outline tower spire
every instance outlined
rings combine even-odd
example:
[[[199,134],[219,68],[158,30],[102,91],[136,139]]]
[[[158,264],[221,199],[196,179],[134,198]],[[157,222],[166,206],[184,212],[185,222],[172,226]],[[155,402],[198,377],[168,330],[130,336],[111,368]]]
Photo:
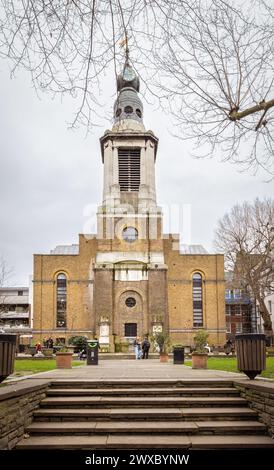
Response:
[[[121,72],[117,78],[117,85],[118,97],[114,105],[114,122],[115,124],[124,120],[139,121],[137,122],[143,123],[143,106],[138,94],[140,86],[140,80],[130,63],[129,56],[128,36],[126,31],[125,38],[120,45],[125,47],[125,60],[122,72]]]

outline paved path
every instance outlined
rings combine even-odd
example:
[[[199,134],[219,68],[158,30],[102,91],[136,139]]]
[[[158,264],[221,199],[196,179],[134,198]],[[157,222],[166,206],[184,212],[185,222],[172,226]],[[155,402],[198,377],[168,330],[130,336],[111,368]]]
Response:
[[[25,379],[70,379],[90,380],[121,379],[211,379],[244,379],[247,377],[243,374],[214,370],[195,370],[190,367],[183,365],[175,365],[171,362],[167,363],[160,363],[158,358],[157,360],[138,361],[130,360],[106,360],[102,361],[96,366],[79,366],[72,369],[60,369],[17,378],[12,376],[6,382]]]

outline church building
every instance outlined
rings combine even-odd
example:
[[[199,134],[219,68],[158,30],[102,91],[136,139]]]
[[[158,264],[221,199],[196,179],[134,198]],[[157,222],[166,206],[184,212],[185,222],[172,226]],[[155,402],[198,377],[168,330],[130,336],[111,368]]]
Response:
[[[104,169],[103,199],[97,214],[97,234],[79,234],[79,245],[58,246],[48,254],[34,254],[33,297],[33,330],[34,342],[50,336],[66,340],[72,336],[82,335],[91,338],[96,335],[110,352],[115,352],[115,344],[129,342],[136,336],[153,335],[154,332],[163,330],[167,332],[173,344],[182,343],[186,346],[193,346],[193,337],[198,329],[205,329],[209,334],[208,344],[222,347],[226,340],[224,264],[223,255],[209,254],[199,245],[193,246],[181,253],[178,234],[162,234],[162,210],[157,204],[155,180],[155,166],[157,159],[158,139],[151,130],[146,130],[143,121],[143,106],[139,96],[139,79],[127,59],[123,71],[117,80],[118,96],[114,106],[114,123],[111,130],[106,130],[100,141],[102,162]]]

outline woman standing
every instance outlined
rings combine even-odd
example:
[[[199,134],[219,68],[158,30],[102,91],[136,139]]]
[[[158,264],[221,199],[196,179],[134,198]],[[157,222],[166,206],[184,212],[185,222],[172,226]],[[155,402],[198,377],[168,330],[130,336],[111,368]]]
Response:
[[[142,352],[141,349],[141,340],[139,336],[137,336],[134,342],[135,356],[136,359],[141,359]]]

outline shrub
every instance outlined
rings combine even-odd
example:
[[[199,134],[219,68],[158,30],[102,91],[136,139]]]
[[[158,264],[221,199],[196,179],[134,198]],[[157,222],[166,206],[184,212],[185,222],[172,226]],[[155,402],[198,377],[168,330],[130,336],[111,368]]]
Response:
[[[156,332],[153,337],[159,348],[160,355],[161,354],[167,354],[168,352],[169,346],[170,344],[170,340],[166,331],[163,330],[162,332]]]
[[[200,353],[204,353],[206,352],[205,347],[207,344],[207,339],[209,335],[203,330],[199,330],[195,336],[194,337],[194,343],[195,347],[194,348],[194,352]]]
[[[87,346],[87,337],[83,336],[73,336],[69,338],[68,342],[69,344],[74,346],[75,348],[75,352],[79,352],[83,350],[83,349],[86,350]]]

